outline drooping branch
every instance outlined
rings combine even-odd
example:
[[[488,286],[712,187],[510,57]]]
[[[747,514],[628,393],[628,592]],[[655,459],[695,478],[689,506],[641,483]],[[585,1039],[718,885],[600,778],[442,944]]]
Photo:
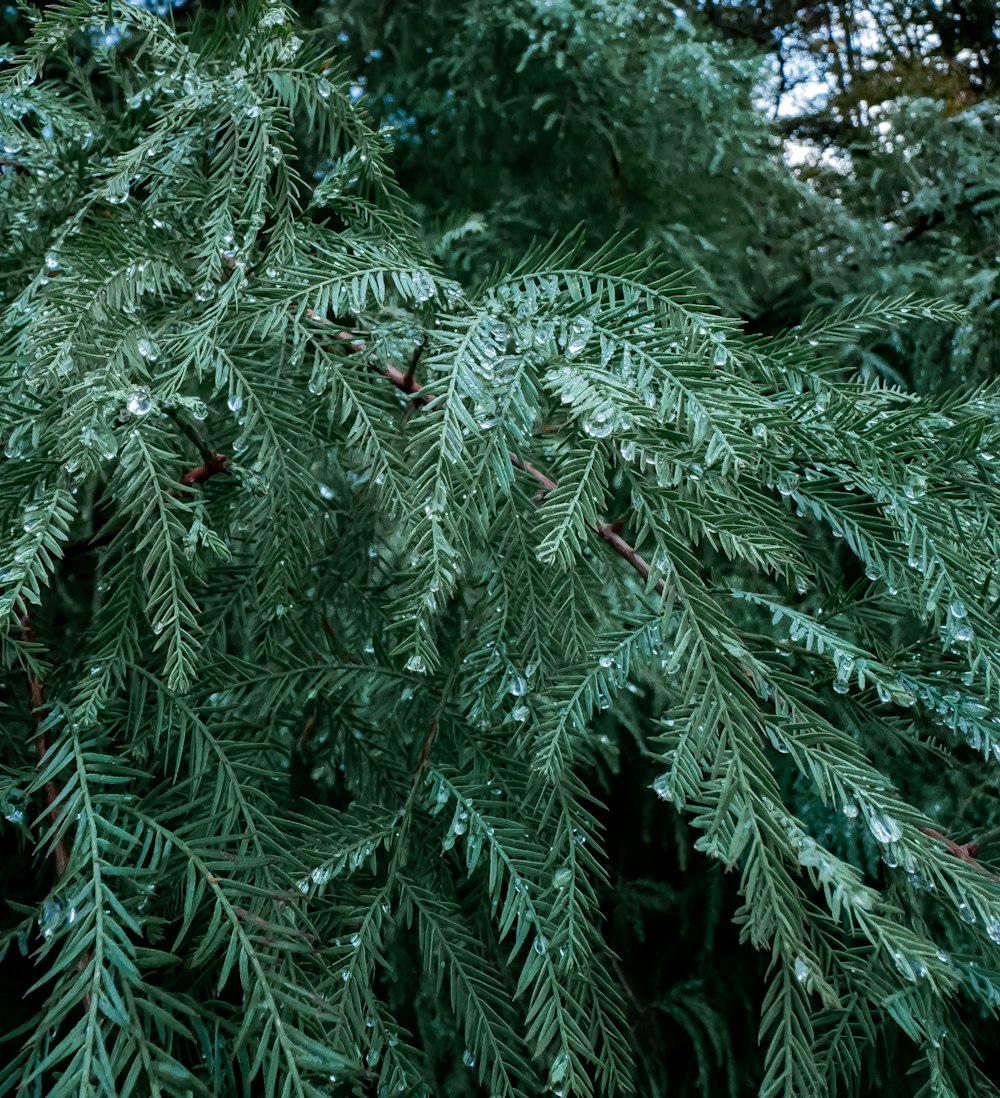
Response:
[[[229,462],[227,455],[210,450],[205,452],[203,463],[184,472],[179,479],[179,483],[186,488],[205,482],[211,478],[228,470]],[[109,545],[123,528],[119,525],[99,533],[69,543],[65,548],[63,554],[64,559],[76,557],[93,550]],[[187,498],[187,494],[171,487],[167,494],[181,498]]]
[[[49,749],[48,737],[44,727],[45,713],[45,683],[33,672],[29,672],[28,685],[33,725],[35,730],[34,745],[37,762],[40,768]],[[189,487],[202,483],[228,469],[228,456],[214,451],[206,451],[204,463],[186,471],[179,479],[182,486]],[[102,534],[70,543],[64,548],[63,559],[109,544],[122,527],[118,527]],[[59,824],[59,814],[57,803],[61,792],[55,780],[49,780],[43,788],[43,796],[53,827]],[[69,853],[63,838],[59,836],[53,845],[52,856],[57,878],[63,875],[68,865]],[[25,606],[20,616],[21,634],[24,641],[30,643],[35,639],[33,624],[30,613]],[[168,494],[182,496],[186,494],[171,488]]]
[[[620,531],[624,526],[624,522],[609,523],[600,521],[591,528],[611,549],[625,560],[644,580],[648,579],[650,568],[649,564],[634,547],[621,536]],[[410,405],[415,407],[429,404],[431,398],[420,395],[421,385],[413,375],[412,370],[403,371],[393,365],[379,366],[372,364],[372,368],[386,378],[397,388],[411,397]],[[525,473],[539,485],[539,492],[536,498],[540,500],[547,494],[557,488],[558,484],[536,467],[513,452],[508,450],[509,460],[514,467]],[[365,345],[357,341],[353,332],[339,331],[336,338],[344,342],[346,350],[352,354],[365,350]],[[307,317],[315,323],[324,324],[330,323],[307,309]],[[655,591],[662,594],[664,588],[662,580],[656,582]]]

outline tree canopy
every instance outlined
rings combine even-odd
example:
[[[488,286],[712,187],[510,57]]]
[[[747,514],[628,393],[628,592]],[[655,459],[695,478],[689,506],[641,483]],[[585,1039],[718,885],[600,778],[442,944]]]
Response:
[[[993,1095],[996,1067],[983,1061],[1000,1001],[1000,879],[995,872],[1000,750],[1000,392],[996,380],[997,43],[988,5],[662,3],[556,0],[298,4],[62,1],[6,7],[0,73],[0,440],[3,889],[0,1095],[45,1096],[660,1096]]]

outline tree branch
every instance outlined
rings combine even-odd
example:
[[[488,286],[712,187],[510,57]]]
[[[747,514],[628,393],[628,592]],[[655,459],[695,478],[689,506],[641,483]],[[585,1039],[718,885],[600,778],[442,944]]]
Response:
[[[648,563],[631,544],[621,537],[619,531],[626,524],[620,520],[613,523],[599,522],[591,527],[603,541],[629,564],[644,580],[648,579],[650,568]],[[372,369],[386,377],[394,386],[411,397],[411,405],[416,407],[428,404],[431,398],[420,395],[421,386],[409,370],[405,372],[396,367],[389,365],[381,368],[370,362]],[[557,483],[533,465],[525,461],[512,451],[508,451],[509,460],[514,467],[524,472],[540,486],[539,500],[558,487]],[[354,342],[356,338],[353,333],[343,331],[338,333],[337,338],[344,341],[348,351],[355,352],[365,349],[363,343]],[[306,316],[315,323],[331,324],[308,309]],[[665,588],[661,579],[655,586],[655,590],[661,594]]]
[[[213,476],[226,471],[228,467],[228,459],[226,455],[215,452],[211,452],[206,458],[203,464],[189,470],[181,476],[180,483],[186,487],[205,482]]]
[[[926,835],[943,843],[950,853],[994,881],[1000,882],[1000,877],[992,873],[981,864],[974,856],[979,848],[979,843],[958,844],[943,834],[929,827],[923,827],[919,829]]]
[[[228,470],[229,460],[226,455],[214,451],[206,450],[203,463],[188,470],[179,477],[180,484],[186,488],[203,483],[212,477]],[[64,559],[78,556],[111,543],[123,527],[119,525],[102,533],[79,539],[66,545],[63,554]],[[188,494],[172,488],[167,493],[185,499]]]

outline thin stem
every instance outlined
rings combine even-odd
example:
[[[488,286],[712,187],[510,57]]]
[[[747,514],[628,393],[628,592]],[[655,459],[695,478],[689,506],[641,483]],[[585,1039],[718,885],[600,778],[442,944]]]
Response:
[[[416,384],[415,379],[416,370],[426,345],[426,340],[421,340],[417,345],[404,379],[408,386],[407,391],[413,391],[412,387]]]
[[[649,579],[650,565],[629,542],[622,538],[619,532],[626,523],[620,520],[612,523],[598,522],[592,528],[605,543],[628,563],[644,580]],[[371,368],[386,377],[394,386],[411,397],[410,406],[417,407],[430,403],[431,398],[420,395],[421,386],[412,375],[420,351],[406,372],[390,365],[380,368],[372,362]],[[556,489],[558,484],[536,467],[509,450],[508,456],[512,465],[532,478],[541,488],[535,499],[539,501],[548,493]],[[331,324],[308,309],[307,317],[317,324]],[[339,332],[336,338],[344,340],[354,340],[353,333]],[[365,349],[363,344],[347,343],[347,350],[352,351]],[[662,579],[655,584],[656,592],[662,594],[664,585]]]
[[[207,449],[203,452],[204,462],[188,470],[179,477],[179,483],[186,488],[203,483],[214,476],[228,471],[229,460],[226,455]],[[63,552],[64,559],[78,556],[110,544],[122,529],[121,524],[106,531],[68,543]],[[184,498],[188,495],[170,487],[167,494]]]
[[[204,463],[185,472],[180,479],[180,483],[186,487],[205,482],[213,476],[226,471],[228,467],[228,459],[226,455],[215,452],[210,452],[206,455]]]
[[[979,848],[979,843],[958,844],[948,837],[932,828],[921,826],[920,830],[931,838],[942,842],[950,853],[994,881],[1000,881],[1000,877],[988,871],[974,856]]]

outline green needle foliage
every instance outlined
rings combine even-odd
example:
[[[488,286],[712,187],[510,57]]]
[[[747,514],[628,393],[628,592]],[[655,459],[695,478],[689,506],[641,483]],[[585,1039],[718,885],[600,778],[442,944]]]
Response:
[[[982,1020],[1000,1005],[1000,886],[962,820],[989,831],[1000,751],[1000,387],[923,398],[847,372],[836,353],[869,335],[966,320],[958,308],[912,297],[861,300],[774,337],[749,336],[629,238],[594,246],[572,232],[526,250],[472,286],[446,276],[421,215],[394,180],[392,134],[376,126],[344,67],[284,3],[256,0],[174,21],[138,4],[65,1],[22,11],[20,44],[0,70],[0,284],[2,749],[6,906],[0,1092],[26,1098],[383,1095],[862,1094],[879,1077],[922,1097],[996,1094],[976,1052]]]

